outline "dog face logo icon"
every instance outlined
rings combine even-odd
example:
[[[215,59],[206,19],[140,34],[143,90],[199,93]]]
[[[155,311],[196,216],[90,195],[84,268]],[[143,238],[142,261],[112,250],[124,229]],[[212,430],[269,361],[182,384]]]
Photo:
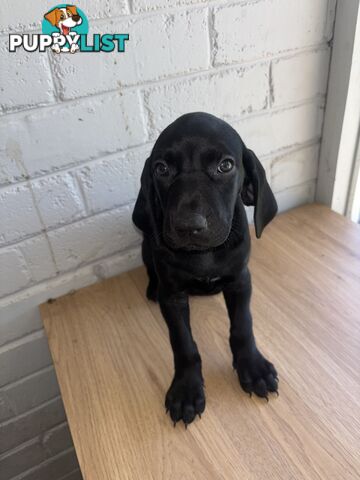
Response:
[[[88,30],[88,23],[85,14],[80,9],[73,5],[61,4],[46,13],[44,16],[43,25],[43,33],[50,34],[54,37],[64,36],[68,41],[64,46],[58,43],[54,43],[51,48],[55,53],[66,52],[74,53],[80,49],[78,43],[71,40],[76,38],[78,34],[87,34]]]
[[[42,22],[42,33],[26,34],[9,34],[9,52],[15,52],[21,48],[28,52],[45,52],[49,47],[57,54],[65,52],[72,54],[76,52],[101,52],[108,53],[112,52],[125,53],[125,44],[129,39],[129,33],[96,33],[91,36],[88,34],[89,28],[88,20],[84,12],[79,8],[73,5],[67,4],[59,4],[44,14]]]
[[[60,33],[66,36],[70,33],[71,28],[81,24],[82,20],[81,16],[79,15],[76,7],[72,5],[68,5],[62,8],[56,7],[44,15],[44,18],[49,21],[52,25],[57,27]]]

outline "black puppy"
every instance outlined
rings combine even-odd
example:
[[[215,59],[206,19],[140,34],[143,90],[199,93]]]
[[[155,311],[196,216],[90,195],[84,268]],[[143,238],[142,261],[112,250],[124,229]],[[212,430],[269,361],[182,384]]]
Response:
[[[255,205],[254,221],[257,239],[261,236],[262,230],[276,216],[277,204],[266,178],[264,169],[253,152],[247,149],[236,131],[224,121],[205,113],[190,113],[180,117],[161,133],[144,167],[141,179],[141,187],[133,213],[133,222],[143,233],[142,255],[149,277],[147,298],[158,301],[168,327],[174,356],[175,374],[165,400],[165,405],[175,423],[182,418],[186,425],[205,410],[205,400],[200,356],[191,332],[189,313],[188,294],[210,294],[223,292],[230,319],[230,345],[233,356],[233,366],[237,371],[242,388],[247,392],[267,398],[269,392],[277,392],[277,373],[274,367],[258,350],[255,341],[250,310],[251,280],[247,265],[250,252],[250,236],[244,205]]]

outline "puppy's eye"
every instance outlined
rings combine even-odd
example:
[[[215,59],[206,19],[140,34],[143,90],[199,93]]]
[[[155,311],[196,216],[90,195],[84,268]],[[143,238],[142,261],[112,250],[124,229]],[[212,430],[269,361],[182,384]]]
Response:
[[[234,161],[230,158],[225,158],[219,163],[218,167],[218,171],[221,173],[227,173],[231,171],[234,165]]]
[[[60,16],[60,18],[61,20],[65,19],[65,15],[62,13]]]
[[[158,161],[157,163],[156,161],[154,172],[155,170],[155,174],[159,176],[163,176],[168,175],[169,171],[169,169],[166,163],[162,161]]]

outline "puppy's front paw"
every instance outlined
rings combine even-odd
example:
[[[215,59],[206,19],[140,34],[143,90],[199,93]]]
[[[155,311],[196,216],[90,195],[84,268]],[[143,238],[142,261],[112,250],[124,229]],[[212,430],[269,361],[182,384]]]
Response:
[[[278,394],[278,377],[277,372],[273,364],[263,357],[259,351],[257,351],[250,356],[242,357],[238,358],[236,369],[239,377],[240,384],[244,391],[250,394],[253,393],[260,397],[268,399],[268,393],[273,392]]]
[[[173,421],[175,426],[178,421],[182,419],[186,427],[190,423],[194,420],[196,415],[200,417],[205,408],[205,398],[203,385],[203,381],[199,373],[190,370],[184,374],[180,379],[175,376],[165,398],[165,404],[166,410],[170,412],[170,416]]]
[[[79,51],[79,46],[76,44],[72,44],[70,48],[70,53],[74,54],[78,49]]]
[[[61,52],[60,46],[57,44],[55,44],[51,47],[52,49],[55,53],[60,54]]]

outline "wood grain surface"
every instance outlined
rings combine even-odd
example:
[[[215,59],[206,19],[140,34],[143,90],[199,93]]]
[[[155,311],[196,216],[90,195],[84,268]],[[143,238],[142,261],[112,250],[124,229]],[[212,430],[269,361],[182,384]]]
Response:
[[[142,268],[68,295],[41,307],[42,314],[68,418],[84,480],[154,479],[159,480],[259,479],[356,480],[360,476],[360,228],[322,206],[311,204],[278,216],[265,231],[261,239],[252,241],[251,267],[254,289],[252,307],[258,345],[279,371],[280,397],[271,396],[270,402],[246,395],[240,388],[236,375],[232,370],[228,340],[229,323],[221,295],[191,299],[192,329],[202,357],[207,403],[205,414],[186,429],[180,423],[174,428],[164,409],[164,396],[172,378],[173,368],[167,330],[158,306],[145,299],[146,275]]]

